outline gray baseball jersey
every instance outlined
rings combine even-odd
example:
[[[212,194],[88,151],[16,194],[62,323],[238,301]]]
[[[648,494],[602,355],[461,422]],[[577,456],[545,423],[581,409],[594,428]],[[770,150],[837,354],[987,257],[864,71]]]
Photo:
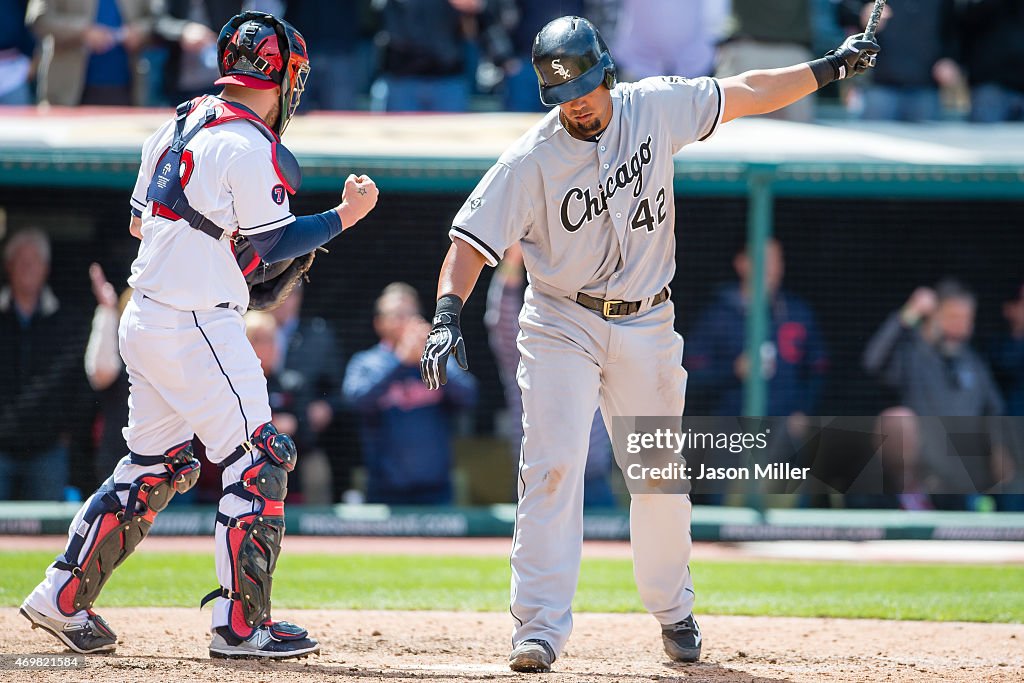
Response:
[[[596,142],[579,140],[571,136],[560,123],[557,107],[509,148],[482,179],[454,219],[450,235],[468,241],[494,266],[508,246],[520,240],[531,281],[568,295],[582,292],[607,299],[638,300],[656,294],[673,279],[675,264],[673,185],[673,155],[686,145],[712,136],[720,122],[724,106],[720,84],[710,78],[653,77],[634,83],[621,83],[612,92],[613,113],[610,123]]]
[[[580,569],[583,481],[591,419],[599,405],[610,434],[614,418],[634,416],[679,416],[684,408],[686,373],[682,366],[683,340],[674,330],[674,308],[669,304],[645,308],[630,316],[607,320],[571,300],[578,291],[608,299],[640,301],[657,294],[674,276],[673,154],[689,143],[710,137],[721,122],[724,106],[721,88],[715,80],[662,77],[618,85],[612,92],[612,120],[596,141],[578,141],[563,128],[555,109],[514,144],[487,173],[454,220],[450,235],[468,241],[494,265],[510,244],[520,241],[530,282],[520,316],[518,384],[522,390],[524,414],[519,473],[519,500],[511,558],[513,643],[539,638],[560,654],[572,629],[571,605]],[[689,498],[682,494],[640,493],[631,488],[631,539],[638,590],[645,607],[663,625],[675,624],[692,613],[695,595],[688,567],[691,548]]]

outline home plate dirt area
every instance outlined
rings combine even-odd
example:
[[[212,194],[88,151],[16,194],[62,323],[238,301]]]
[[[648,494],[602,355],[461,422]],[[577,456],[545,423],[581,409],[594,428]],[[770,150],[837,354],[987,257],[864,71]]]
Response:
[[[511,626],[509,614],[481,613],[315,610],[282,610],[277,617],[305,625],[321,641],[322,653],[302,660],[279,662],[209,660],[207,655],[209,614],[195,609],[107,608],[101,612],[120,637],[116,654],[88,656],[84,668],[69,670],[0,670],[0,680],[64,683],[71,681],[217,681],[221,683],[279,683],[303,680],[401,682],[416,681],[435,683],[539,677],[548,682],[681,681],[745,682],[756,681],[887,681],[1024,681],[1024,636],[1021,625],[716,616],[700,617],[705,644],[701,663],[685,665],[669,663],[661,648],[659,630],[651,616],[636,614],[579,614],[566,653],[556,662],[552,674],[515,674],[506,667]],[[0,653],[60,653],[61,645],[40,630],[33,631],[15,608],[0,609]]]

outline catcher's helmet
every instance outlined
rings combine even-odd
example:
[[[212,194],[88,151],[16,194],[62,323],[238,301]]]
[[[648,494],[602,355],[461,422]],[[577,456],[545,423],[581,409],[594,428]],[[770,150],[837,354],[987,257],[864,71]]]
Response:
[[[532,52],[532,62],[539,81],[541,101],[548,106],[555,106],[588,94],[603,83],[611,90],[616,85],[616,68],[607,47],[596,28],[586,19],[575,16],[567,16],[553,20],[541,29],[535,39]]]
[[[299,32],[287,22],[263,12],[246,11],[230,19],[221,30],[218,40],[218,66],[221,77],[215,83],[221,85],[236,85],[257,89],[270,89],[276,86],[281,88],[280,114],[275,129],[278,135],[282,134],[298,106],[310,68],[305,40]]]

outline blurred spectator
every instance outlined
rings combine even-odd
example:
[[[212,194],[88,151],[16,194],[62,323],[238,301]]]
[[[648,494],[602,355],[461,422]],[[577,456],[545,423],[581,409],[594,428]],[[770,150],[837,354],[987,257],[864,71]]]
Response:
[[[138,58],[140,50],[148,41],[152,24],[149,0],[29,0],[26,21],[43,45],[38,75],[39,101],[55,105],[113,105],[124,106],[145,103],[146,87],[143,67]]]
[[[0,105],[32,105],[34,101],[29,84],[35,45],[34,37],[25,24],[27,0],[0,0]]]
[[[1006,333],[994,343],[991,356],[993,369],[1006,401],[1006,414],[1010,416],[1024,416],[1024,282],[1016,286],[1008,301],[1004,302],[1002,311],[1008,327]],[[1024,466],[1024,434],[1024,420],[1012,420],[1009,425],[1009,449],[1018,468],[1012,494],[1000,496],[997,503],[1000,510],[1024,511]]]
[[[281,370],[282,347],[277,320],[271,313],[251,310],[245,314],[246,335],[259,361],[266,381],[272,421],[279,431],[292,436],[308,471],[289,477],[289,500],[296,502],[307,502],[310,489],[317,491],[318,503],[326,504],[330,502],[328,491],[328,476],[324,471],[324,459],[322,454],[310,451],[302,438],[303,430],[303,377],[297,373]]]
[[[302,317],[301,312],[305,289],[299,285],[282,304],[271,312],[276,325],[276,346],[279,352],[273,370],[284,392],[291,396],[291,407],[296,419],[295,427],[290,432],[311,472],[313,458],[328,458],[333,478],[347,482],[351,468],[356,464],[347,452],[338,453],[329,447],[325,435],[342,407],[340,393],[343,376],[342,371],[344,354],[330,324],[321,317]],[[330,498],[327,476],[324,481],[318,483],[324,497]],[[306,486],[307,493],[312,493],[311,486]],[[320,470],[329,466],[325,462]]]
[[[509,0],[502,18],[506,22],[513,56],[503,65],[505,74],[503,96],[503,108],[507,111],[540,112],[548,110],[540,101],[537,77],[532,67],[532,46],[536,35],[544,25],[563,15],[584,15],[584,0],[567,0],[563,2],[553,3],[548,0]]]
[[[356,110],[357,95],[363,83],[366,69],[361,48],[364,41],[363,30],[371,1],[327,2],[320,0],[289,0],[286,5],[285,19],[294,25],[303,27],[303,34],[308,43],[310,62],[316,76],[310,79],[302,96],[303,110]]]
[[[727,0],[692,0],[686,3],[675,0],[622,0],[612,52],[622,80],[633,81],[652,76],[678,75],[690,78],[710,75],[714,70],[715,46],[719,39],[728,10]]]
[[[501,33],[491,30],[491,13],[487,13],[484,0],[373,0],[372,7],[379,11],[382,27],[375,40],[380,54],[380,76],[371,89],[373,111],[444,111],[461,112],[468,111],[471,85],[467,72],[467,40],[473,40],[478,35],[488,38],[487,49],[494,63],[503,63],[511,57],[507,43],[503,46],[494,38]],[[476,20],[481,20],[485,25],[477,25]]]
[[[264,12],[279,17],[283,17],[286,11],[287,4],[290,4],[289,0],[245,0],[242,10],[247,11],[251,10]]]
[[[299,418],[298,389],[288,386],[283,373],[279,372],[282,356],[278,325],[270,313],[258,310],[251,310],[245,314],[246,328],[246,337],[253,348],[266,381],[266,392],[270,402],[270,421],[281,433],[290,435],[295,441],[298,448]],[[288,500],[291,504],[304,502],[306,476],[301,476],[288,478]],[[300,453],[300,457],[308,456],[308,453]]]
[[[991,356],[993,369],[1006,399],[1006,415],[1024,416],[1024,283],[1015,286],[1012,298],[1003,303],[1002,312],[1007,324],[1006,333],[997,340],[993,347]]]
[[[1024,71],[1012,66],[1024,62],[1024,3],[1019,0],[958,0],[957,5],[957,24],[960,34],[962,61],[966,71],[968,83],[971,89],[971,107],[970,120],[974,122],[1024,121]]]
[[[768,339],[761,348],[761,372],[768,385],[767,414],[772,416],[815,415],[828,363],[827,352],[813,311],[802,299],[781,289],[785,266],[782,245],[772,238],[765,247],[765,285],[770,305],[770,329]],[[720,289],[714,302],[699,318],[687,338],[686,366],[691,389],[704,393],[711,399],[712,415],[742,416],[743,383],[747,376],[749,364],[744,348],[746,323],[752,286],[752,265],[744,244],[734,258],[733,265],[740,282]]]
[[[960,80],[960,71],[955,61],[956,35],[954,10],[955,0],[896,0],[887,4],[877,31],[877,40],[885,53],[871,72],[870,84],[863,90],[862,117],[869,120],[929,121],[941,119],[942,111],[939,88],[955,86]],[[874,3],[861,0],[846,0],[848,16],[856,16],[856,24],[850,27],[853,32],[861,32],[867,21]]]
[[[76,399],[73,378],[81,375],[81,347],[69,348],[77,343],[57,300],[47,284],[50,267],[50,244],[45,234],[36,228],[14,233],[6,243],[2,255],[9,284],[0,291],[0,393],[4,398],[0,412],[0,429],[6,436],[0,450],[0,500],[8,500],[17,495],[26,500],[64,500],[69,474],[69,415]]]
[[[127,288],[119,297],[98,263],[92,263],[89,269],[92,291],[97,303],[85,354],[85,370],[91,388],[95,391],[99,405],[97,429],[95,468],[97,482],[104,480],[128,451],[121,429],[128,423],[129,382],[127,373],[118,348],[118,329],[120,317],[131,296],[132,288]]]
[[[278,329],[276,321],[270,313],[259,311],[248,311],[245,315],[246,336],[260,362],[261,368],[266,379],[273,424],[281,432],[294,436],[297,432],[298,423],[295,397],[293,393],[286,390],[277,371],[281,355],[278,339]]]
[[[852,508],[885,509],[897,509],[915,511],[934,509],[934,505],[920,478],[921,474],[919,433],[914,412],[904,407],[891,407],[879,415],[874,428],[877,437],[872,446],[872,453],[876,455],[881,472],[881,489],[867,493],[847,493],[844,497],[845,507]],[[868,486],[877,486],[877,480]]]
[[[220,30],[228,20],[243,10],[244,0],[153,0],[154,27],[153,32],[159,43],[167,47],[167,55],[162,78],[164,95],[169,103],[174,105],[203,94],[209,94],[215,91],[214,82],[218,77],[216,41]]]
[[[750,70],[782,67],[806,61],[843,42],[832,0],[779,0],[772,2],[757,0],[732,0],[732,14],[725,34],[727,39],[719,46],[716,76],[727,77]],[[806,97],[796,103],[766,116],[794,121],[808,122],[814,119],[813,97]]]
[[[517,244],[507,249],[492,278],[488,291],[485,318],[491,348],[495,356],[508,410],[508,436],[517,462],[523,437],[521,390],[517,378],[520,355],[516,342],[520,329],[518,317],[523,304],[526,283],[521,250]],[[614,507],[615,501],[610,482],[613,458],[613,451],[601,413],[596,410],[590,434],[590,443],[584,475],[584,504],[585,508]]]
[[[448,382],[438,391],[427,390],[420,379],[419,360],[431,325],[421,317],[418,294],[406,283],[394,283],[386,287],[376,302],[374,328],[381,341],[374,348],[354,354],[348,366],[343,383],[343,394],[348,404],[362,415],[363,453],[368,475],[366,501],[372,503],[422,505],[451,503],[453,498],[451,479],[452,455],[452,419],[456,411],[474,405],[477,395],[477,381],[453,361],[447,364]]]
[[[974,329],[976,302],[974,295],[961,284],[952,280],[943,280],[934,289],[918,288],[903,307],[890,315],[868,343],[863,359],[864,368],[899,393],[902,408],[917,416],[949,416],[982,417],[1003,415],[1003,403],[987,365],[969,345]],[[969,497],[949,494],[972,485],[980,492],[1013,476],[1012,462],[997,430],[982,439],[985,444],[960,444],[962,454],[985,449],[991,453],[987,463],[973,457],[956,458],[949,456],[946,442],[934,442],[942,430],[922,429],[912,439],[920,445],[920,472],[915,473],[924,484],[937,506],[961,509],[969,505]],[[981,435],[990,430],[989,422],[981,420],[976,431]]]
[[[613,36],[618,29],[618,19],[621,12],[621,7],[623,0],[584,0],[584,8],[582,16],[586,18],[599,28],[603,36]],[[559,0],[558,5],[565,4],[563,0]],[[570,13],[566,11],[562,15]]]

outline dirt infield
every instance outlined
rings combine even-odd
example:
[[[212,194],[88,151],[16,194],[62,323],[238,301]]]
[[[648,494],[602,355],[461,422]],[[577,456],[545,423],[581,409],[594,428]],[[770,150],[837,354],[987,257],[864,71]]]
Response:
[[[1024,681],[1024,626],[1017,624],[938,623],[864,620],[699,616],[705,637],[703,662],[695,665],[672,665],[664,656],[656,623],[647,615],[579,614],[565,655],[556,663],[556,673],[541,680],[553,683],[600,683],[620,681],[803,681],[889,681]],[[87,657],[85,669],[70,671],[0,671],[0,682],[64,683],[68,681],[216,681],[220,683],[278,683],[306,680],[442,683],[525,678],[506,669],[512,618],[507,614],[484,613],[282,610],[275,616],[307,626],[322,643],[323,653],[301,661],[272,663],[211,661],[207,656],[209,613],[193,609],[107,608],[101,611],[121,637],[116,655]],[[286,537],[286,552],[485,555],[507,554],[509,539],[317,539]],[[61,645],[41,631],[33,631],[14,608],[0,609],[0,655],[63,652]],[[752,559],[759,556],[804,556],[802,544],[733,547],[720,544],[696,547],[696,556],[720,559]],[[903,561],[918,554],[916,546],[858,544],[854,549],[861,556]],[[58,537],[0,537],[0,548],[56,551],[64,541]],[[147,545],[149,552],[206,551],[204,540],[153,537]],[[628,543],[588,543],[585,555],[593,557],[629,557]],[[947,556],[981,560],[978,546],[945,547]],[[1019,548],[1005,548],[986,557],[989,562],[1015,562]],[[812,551],[845,560],[851,549],[836,544],[834,554],[818,543]]]
[[[1020,625],[702,616],[705,641],[703,662],[693,665],[671,665],[662,652],[656,623],[647,615],[579,614],[566,654],[555,664],[556,673],[541,679],[551,683],[585,683],[627,681],[710,681],[714,682],[817,681],[1021,681],[1024,677],[1024,629]],[[427,612],[282,611],[278,616],[307,626],[322,641],[323,653],[291,663],[231,662],[207,659],[209,613],[190,609],[109,608],[102,613],[121,636],[117,654],[87,657],[85,668],[72,671],[0,671],[0,680],[64,683],[68,681],[216,681],[220,683],[282,683],[302,680],[412,682],[438,683],[527,678],[508,671],[506,664],[511,624],[508,614]],[[31,629],[14,608],[0,609],[0,653],[58,653],[63,650],[49,635]]]

